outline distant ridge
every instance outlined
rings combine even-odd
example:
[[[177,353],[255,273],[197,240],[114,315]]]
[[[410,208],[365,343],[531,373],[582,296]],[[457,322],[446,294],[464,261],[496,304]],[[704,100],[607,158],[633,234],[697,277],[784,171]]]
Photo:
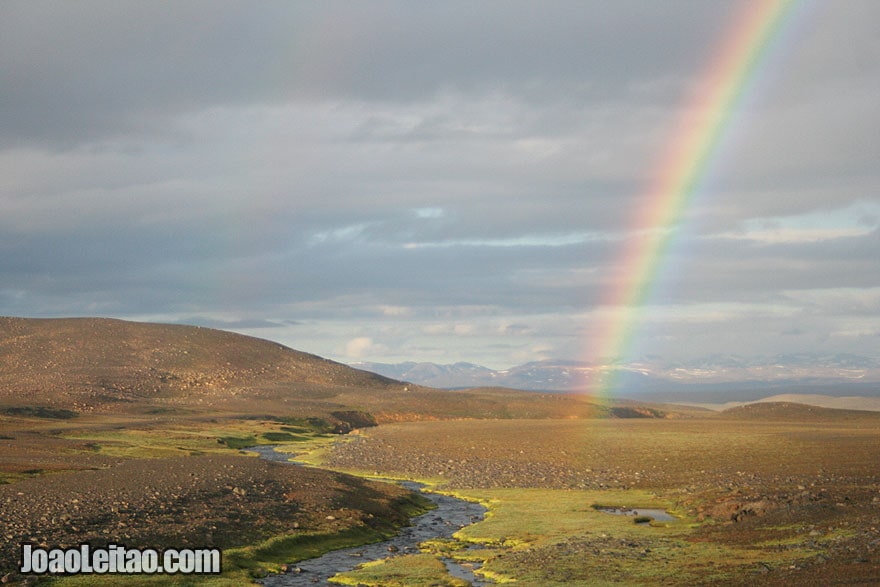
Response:
[[[769,403],[780,403],[799,404],[830,409],[845,410],[876,411],[880,412],[880,397],[845,396],[839,397],[817,394],[780,394],[766,397],[750,402],[703,403],[695,402],[686,404],[716,410],[726,410],[747,405]]]
[[[880,422],[880,414],[875,411],[838,409],[788,402],[756,402],[726,409],[719,415],[724,418],[750,420],[771,420],[800,422],[819,421],[825,422],[834,421],[865,421],[875,424]]]
[[[880,396],[880,361],[867,357],[845,354],[818,355],[812,354],[789,354],[770,357],[712,356],[685,362],[667,363],[657,359],[610,365],[595,365],[585,362],[557,360],[534,361],[502,370],[495,370],[471,363],[437,364],[428,362],[380,363],[354,363],[353,366],[405,381],[442,388],[462,388],[478,386],[501,386],[516,389],[563,392],[582,391],[594,370],[615,369],[618,373],[618,383],[622,396],[649,398],[654,401],[699,402],[747,401],[784,393],[821,394],[829,396]],[[700,396],[717,395],[725,399],[701,399]]]

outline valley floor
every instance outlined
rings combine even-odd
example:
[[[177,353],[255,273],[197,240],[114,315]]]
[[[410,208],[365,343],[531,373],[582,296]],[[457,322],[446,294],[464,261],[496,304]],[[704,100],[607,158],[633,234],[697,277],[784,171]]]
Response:
[[[485,545],[482,551],[468,551],[466,556],[480,558],[486,573],[522,585],[625,583],[650,585],[741,584],[793,585],[880,584],[880,415],[822,412],[820,419],[792,421],[784,409],[773,418],[718,417],[675,419],[531,420],[443,421],[384,425],[338,445],[325,461],[326,466],[357,472],[430,480],[438,488],[483,501],[494,512],[486,521],[463,530],[460,539]],[[635,525],[632,519],[596,512],[594,505],[666,508],[678,517],[678,522]]]
[[[880,584],[880,414],[768,405],[720,414],[688,414],[673,418],[535,419],[475,419],[388,423],[341,437],[312,432],[291,421],[202,417],[198,420],[85,418],[68,421],[7,419],[0,443],[0,495],[3,574],[15,565],[20,541],[55,544],[113,540],[148,546],[220,545],[239,574],[223,582],[207,579],[207,584],[229,585],[309,554],[308,542],[358,543],[387,532],[419,507],[394,485],[369,481],[362,477],[389,477],[419,480],[435,489],[482,502],[491,511],[485,520],[458,531],[455,539],[422,544],[422,554],[401,554],[335,578],[346,585],[461,585],[439,561],[446,556],[472,565],[496,582],[516,581],[518,585],[789,585]],[[266,463],[236,450],[247,443],[282,443],[326,470]],[[671,512],[676,520],[635,524],[633,518],[603,513],[597,506],[657,508]],[[125,584],[160,584],[136,579]],[[60,584],[89,584],[69,578]]]

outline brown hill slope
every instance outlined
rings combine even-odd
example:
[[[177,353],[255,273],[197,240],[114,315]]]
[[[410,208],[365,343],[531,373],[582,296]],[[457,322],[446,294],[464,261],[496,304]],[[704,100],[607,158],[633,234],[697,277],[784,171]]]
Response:
[[[865,411],[830,408],[787,402],[757,402],[727,409],[721,412],[721,418],[758,421],[823,422],[862,422],[880,424],[880,413],[873,411]]]
[[[167,414],[206,413],[213,411],[278,415],[325,415],[346,410],[364,410],[383,421],[443,418],[555,418],[614,414],[579,397],[496,389],[477,389],[451,392],[416,386],[356,369],[265,340],[207,328],[92,318],[48,319],[0,318],[0,408],[42,406],[85,413]]]
[[[132,404],[215,405],[239,398],[258,399],[278,395],[279,389],[296,387],[303,397],[332,395],[332,390],[350,388],[381,390],[403,387],[401,383],[268,341],[222,331],[192,326],[140,323],[98,318],[46,319],[0,318],[0,404],[25,403],[67,408],[80,411],[106,411]]]

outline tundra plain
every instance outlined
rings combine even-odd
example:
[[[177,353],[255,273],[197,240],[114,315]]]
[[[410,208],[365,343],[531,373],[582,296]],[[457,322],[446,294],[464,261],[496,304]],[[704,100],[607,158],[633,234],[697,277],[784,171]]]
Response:
[[[692,408],[489,389],[450,392],[418,387],[365,373],[272,343],[205,329],[96,320],[40,321],[3,318],[0,342],[0,495],[1,577],[11,584],[242,585],[328,549],[382,539],[427,506],[424,501],[378,478],[413,479],[489,507],[487,519],[461,529],[452,540],[423,543],[419,554],[389,553],[389,559],[338,576],[334,582],[356,585],[462,585],[440,561],[451,557],[474,566],[478,576],[521,585],[824,585],[880,584],[880,413],[838,410],[787,403],[752,404],[719,412]],[[54,546],[120,541],[131,547],[219,546],[224,552],[224,574],[218,577],[34,577],[15,573],[20,542]],[[253,444],[281,444],[311,468],[264,462],[240,449]],[[602,507],[664,509],[675,516],[671,522],[605,514]]]
[[[494,516],[461,532],[462,539],[487,546],[481,555],[484,570],[501,581],[516,580],[518,584],[817,585],[878,583],[880,574],[880,415],[805,407],[794,404],[765,404],[720,414],[656,419],[512,420],[422,422],[380,426],[336,447],[325,463],[349,471],[433,480],[437,487],[487,503]],[[665,509],[678,518],[673,522],[633,523],[633,519],[597,512],[597,506]]]

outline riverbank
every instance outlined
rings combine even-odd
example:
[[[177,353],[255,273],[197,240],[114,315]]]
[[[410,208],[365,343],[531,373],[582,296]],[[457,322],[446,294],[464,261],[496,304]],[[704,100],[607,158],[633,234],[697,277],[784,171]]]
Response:
[[[421,553],[419,545],[425,541],[451,540],[454,533],[469,525],[482,520],[487,509],[479,504],[436,493],[422,494],[435,505],[435,509],[412,519],[410,525],[401,529],[400,533],[389,539],[381,542],[332,551],[313,559],[301,560],[288,566],[288,573],[268,577],[260,583],[270,587],[302,587],[312,585],[374,561],[384,562],[387,558],[399,555],[415,555]],[[448,556],[440,559],[446,566],[446,572],[458,577],[473,585],[488,584],[474,577],[472,568],[464,567]],[[421,484],[403,482],[402,486],[412,491],[420,492]]]
[[[229,577],[228,585],[240,585],[290,560],[345,546],[384,539],[409,522],[410,516],[424,512],[429,504],[404,488],[329,471],[282,465],[251,457],[218,455],[159,459],[133,459],[120,461],[104,469],[42,476],[0,486],[0,537],[4,538],[0,558],[0,575],[8,583],[27,579],[17,575],[20,543],[51,546],[124,544],[128,547],[183,548],[217,547],[223,550],[224,577]],[[60,579],[59,584],[114,584],[114,577],[86,576]],[[163,582],[192,583],[192,577],[165,577]]]
[[[442,541],[451,540],[454,534],[465,527],[483,519],[488,509],[482,504],[434,492],[423,493],[424,484],[401,480],[400,486],[430,501],[435,509],[414,518],[397,534],[382,542],[360,545],[328,552],[319,557],[298,561],[285,567],[286,573],[267,577],[260,583],[272,587],[296,587],[313,585],[372,562],[385,563],[386,559],[397,554],[408,555],[421,553],[420,545],[428,541]],[[434,558],[442,563],[442,567],[433,569],[439,575],[448,574],[452,585],[463,580],[467,584],[477,586],[490,584],[473,575],[473,564],[462,565],[453,558],[447,556]],[[290,460],[290,454],[276,451],[273,444],[246,448],[268,461],[298,464]]]

